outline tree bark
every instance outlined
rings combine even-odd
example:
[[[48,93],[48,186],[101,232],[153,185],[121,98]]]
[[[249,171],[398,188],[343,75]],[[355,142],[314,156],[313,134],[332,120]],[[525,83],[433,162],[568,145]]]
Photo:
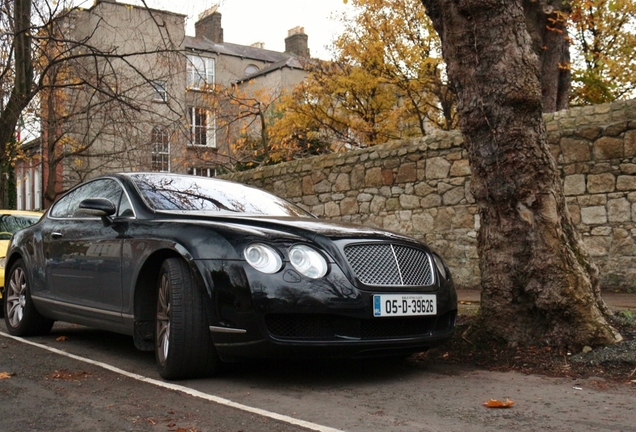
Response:
[[[478,249],[482,282],[481,307],[466,336],[472,339],[487,339],[510,344],[546,345],[575,350],[586,345],[597,346],[615,342],[620,337],[605,319],[606,307],[600,295],[596,268],[591,264],[567,210],[561,179],[547,146],[547,137],[542,115],[541,68],[527,30],[522,0],[422,0],[440,36],[450,81],[457,91],[459,120],[472,171],[472,190],[479,208],[481,225],[478,237]]]

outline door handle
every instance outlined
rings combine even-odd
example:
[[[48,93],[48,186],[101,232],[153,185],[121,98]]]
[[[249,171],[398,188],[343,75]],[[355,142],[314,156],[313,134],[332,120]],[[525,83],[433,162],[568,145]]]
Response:
[[[59,232],[52,232],[51,235],[52,238],[58,238],[63,237],[63,234]]]

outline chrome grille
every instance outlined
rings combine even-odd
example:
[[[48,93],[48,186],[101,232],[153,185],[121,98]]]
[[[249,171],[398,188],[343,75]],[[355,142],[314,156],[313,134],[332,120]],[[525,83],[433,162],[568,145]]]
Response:
[[[357,278],[365,285],[400,286],[428,286],[433,284],[433,274],[429,257],[425,251],[400,245],[388,244],[353,244],[344,247],[345,255]]]

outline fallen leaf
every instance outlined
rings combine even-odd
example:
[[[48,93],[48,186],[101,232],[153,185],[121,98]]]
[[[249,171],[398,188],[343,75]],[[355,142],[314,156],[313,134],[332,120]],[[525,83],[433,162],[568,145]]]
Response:
[[[68,339],[68,337],[64,336],[60,336],[55,339],[55,340],[59,342],[60,341],[67,341]]]
[[[90,374],[89,372],[81,371],[75,372],[71,372],[64,370],[54,371],[53,373],[49,374],[49,378],[53,379],[62,380],[75,381],[87,378]]]
[[[513,406],[515,402],[506,398],[505,402],[500,400],[492,399],[486,402],[484,402],[484,406],[488,407],[489,408],[509,408]]]
[[[0,372],[0,380],[5,379],[10,379],[14,374],[6,372]]]

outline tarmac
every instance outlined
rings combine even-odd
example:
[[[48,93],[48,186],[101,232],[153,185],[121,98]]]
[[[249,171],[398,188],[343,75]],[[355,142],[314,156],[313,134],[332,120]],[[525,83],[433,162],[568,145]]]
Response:
[[[602,296],[608,306],[613,309],[632,309],[636,310],[636,293],[612,292],[602,292]],[[466,305],[478,305],[480,301],[480,290],[457,289],[458,303]]]

